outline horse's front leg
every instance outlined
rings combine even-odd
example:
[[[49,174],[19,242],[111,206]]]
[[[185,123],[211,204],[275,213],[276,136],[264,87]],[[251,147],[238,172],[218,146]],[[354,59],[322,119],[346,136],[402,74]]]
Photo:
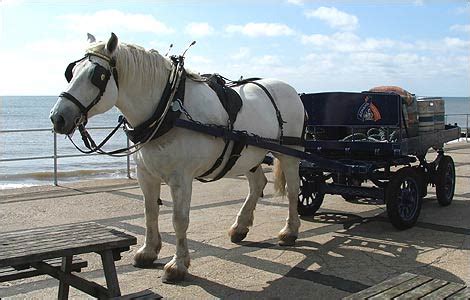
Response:
[[[143,167],[137,167],[137,177],[139,184],[144,196],[145,210],[145,216],[146,228],[144,245],[139,249],[134,257],[134,266],[139,267],[150,266],[158,257],[158,255],[162,246],[161,237],[159,231],[158,224],[159,208],[158,201],[160,194],[161,179],[148,173]]]
[[[191,196],[192,190],[192,178],[187,176],[182,176],[178,175],[167,182],[169,183],[173,202],[173,223],[176,239],[176,252],[172,260],[165,265],[162,281],[166,283],[171,283],[183,280],[185,276],[188,272],[188,268],[190,264],[190,259],[187,241],[186,232],[188,228]]]

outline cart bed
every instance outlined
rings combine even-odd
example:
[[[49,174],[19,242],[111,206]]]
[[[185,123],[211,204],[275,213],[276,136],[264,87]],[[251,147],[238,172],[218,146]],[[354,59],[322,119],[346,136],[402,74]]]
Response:
[[[402,100],[399,95],[386,93],[372,93],[368,92],[358,93],[349,93],[335,92],[333,93],[303,94],[301,98],[309,117],[307,124],[307,131],[305,145],[305,152],[320,154],[327,157],[365,159],[384,158],[393,158],[411,155],[424,155],[430,148],[441,149],[446,142],[457,140],[460,136],[460,127],[447,125],[444,130],[433,132],[412,137],[407,136],[407,131],[402,110]],[[379,141],[367,140],[341,140],[348,136],[353,136],[358,133],[362,133],[371,128],[380,128],[388,138],[395,132],[396,139]],[[364,116],[371,102],[378,116],[370,117]]]

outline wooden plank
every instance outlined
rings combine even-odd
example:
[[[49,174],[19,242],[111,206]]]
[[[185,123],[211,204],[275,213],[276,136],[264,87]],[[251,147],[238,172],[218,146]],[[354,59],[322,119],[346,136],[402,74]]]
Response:
[[[373,296],[368,299],[372,299],[377,300],[382,299],[391,299],[406,293],[407,292],[422,285],[423,284],[432,280],[432,278],[426,276],[418,275],[417,276],[409,280],[380,293]]]
[[[445,298],[451,300],[464,299],[470,299],[470,288],[468,287],[467,287],[463,289],[454,294],[447,298]]]
[[[394,299],[400,300],[407,299],[417,299],[426,295],[440,288],[448,283],[447,281],[438,279],[434,279],[430,281],[425,283],[418,287]]]
[[[0,268],[0,282],[5,282],[14,280],[27,278],[34,277],[40,275],[44,274],[34,268],[30,267],[26,269],[21,270],[17,270],[11,267],[5,268]],[[82,268],[88,267],[88,262],[78,257],[73,257],[72,266],[71,272],[80,272]],[[53,258],[55,259],[46,260],[46,263],[56,268],[60,268],[61,264],[61,258]]]
[[[60,300],[66,300],[68,299],[69,291],[69,284],[68,284],[64,281],[60,281],[59,285],[58,298]],[[71,267],[73,256],[62,257],[62,264],[60,268],[61,271],[65,274],[70,274],[71,272]]]
[[[428,300],[435,299],[443,299],[465,288],[465,287],[466,286],[451,282],[446,285],[438,289],[431,293],[430,293],[420,299]]]
[[[1,256],[4,257],[22,253],[30,251],[31,247],[35,248],[37,252],[46,249],[52,248],[63,247],[65,243],[71,244],[71,241],[57,239],[49,241],[43,240],[39,241],[42,243],[23,243],[18,245],[18,247],[9,249],[3,248]],[[112,242],[116,241],[107,236],[90,235],[90,234],[82,237],[78,235],[74,237],[73,245],[76,246],[93,244]]]
[[[52,231],[44,232],[38,232],[32,233],[28,236],[14,237],[16,236],[4,236],[4,234],[0,234],[0,245],[2,245],[2,250],[6,251],[14,249],[25,248],[31,245],[42,245],[42,244],[55,242],[63,240],[70,241],[71,239],[80,240],[90,236],[105,238],[110,238],[111,240],[115,240],[117,235],[122,234],[122,233],[103,227],[89,226],[89,228],[80,227],[78,228],[70,228],[66,231],[60,231],[60,229],[56,232]]]
[[[139,299],[142,300],[151,300],[162,299],[163,297],[157,294],[152,291],[147,289],[143,291],[130,294],[118,297],[110,298],[110,300],[135,300]]]
[[[125,249],[137,242],[136,238],[125,233],[109,228],[103,226],[93,222],[69,224],[51,227],[6,233],[0,233],[0,247],[2,247],[0,254],[0,267],[32,263],[55,257],[71,256],[72,255],[91,252],[99,252],[110,249],[121,248]]]
[[[19,237],[5,234],[7,233],[0,234],[0,244],[4,253],[5,252],[14,249],[26,248],[37,245],[41,245],[61,241],[66,241],[68,242],[81,240],[90,236],[104,238],[108,238],[115,241],[117,237],[125,235],[126,234],[101,226],[95,226],[99,224],[88,224],[89,226],[85,227],[81,226],[76,228],[72,227],[66,228],[67,230],[60,228],[56,231],[52,231],[54,230],[33,232],[26,236],[23,235]]]
[[[342,299],[352,300],[353,299],[364,299],[373,296],[400,284],[409,280],[410,280],[418,275],[410,273],[404,273],[390,279],[384,281],[378,284],[366,289],[354,294],[348,296]]]
[[[33,262],[32,266],[44,273],[47,274],[76,288],[87,294],[97,298],[109,298],[107,289],[96,283],[79,277],[72,274],[67,274],[58,269],[54,268],[43,262]]]

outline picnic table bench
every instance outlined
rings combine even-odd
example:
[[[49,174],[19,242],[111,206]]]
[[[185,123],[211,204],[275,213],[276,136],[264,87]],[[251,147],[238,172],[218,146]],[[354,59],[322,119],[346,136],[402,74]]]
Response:
[[[344,300],[367,299],[451,299],[470,299],[470,291],[465,285],[438,279],[434,279],[430,277],[426,276],[409,273],[404,273],[400,275],[387,280],[359,292],[343,298]]]
[[[121,253],[129,250],[130,246],[136,244],[136,238],[123,232],[103,226],[93,222],[86,222],[10,232],[0,233],[0,268],[3,268],[4,281],[46,274],[60,280],[58,296],[59,299],[68,299],[69,285],[97,298],[112,298],[121,296],[120,289],[114,261],[121,259]],[[73,257],[76,255],[93,252],[98,253],[101,257],[107,288],[71,273],[87,266],[85,261]]]

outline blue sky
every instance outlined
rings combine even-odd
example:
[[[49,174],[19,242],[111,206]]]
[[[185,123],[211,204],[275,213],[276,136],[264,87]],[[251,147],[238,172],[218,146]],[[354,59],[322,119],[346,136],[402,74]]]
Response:
[[[58,95],[66,85],[63,73],[67,63],[81,57],[86,46],[86,32],[93,33],[100,40],[106,40],[112,30],[122,42],[133,43],[165,53],[169,44],[174,43],[173,54],[181,53],[193,39],[198,42],[187,54],[186,66],[201,73],[217,72],[229,78],[250,77],[274,77],[288,82],[300,92],[345,91],[362,91],[378,85],[399,85],[418,95],[437,96],[470,96],[470,1],[411,0],[407,1],[319,1],[297,0],[247,1],[96,1],[38,1],[0,0],[0,95]]]

